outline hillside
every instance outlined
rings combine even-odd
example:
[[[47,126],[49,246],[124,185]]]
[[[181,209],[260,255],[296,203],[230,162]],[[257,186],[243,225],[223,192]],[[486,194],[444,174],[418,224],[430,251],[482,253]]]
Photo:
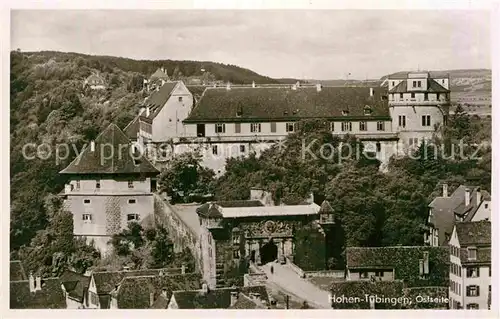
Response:
[[[81,59],[92,63],[95,68],[105,72],[113,68],[117,68],[125,72],[133,72],[138,73],[147,78],[160,67],[164,67],[169,75],[188,77],[196,76],[201,77],[206,73],[212,74],[215,80],[240,84],[250,84],[253,80],[257,83],[278,83],[278,81],[269,77],[260,75],[250,70],[233,65],[218,63],[207,61],[179,61],[167,59],[168,60],[135,60],[121,57],[105,56],[98,56],[67,52],[45,51],[39,52],[23,52],[23,54],[31,58],[40,59],[53,59],[58,62],[64,62],[73,61]]]

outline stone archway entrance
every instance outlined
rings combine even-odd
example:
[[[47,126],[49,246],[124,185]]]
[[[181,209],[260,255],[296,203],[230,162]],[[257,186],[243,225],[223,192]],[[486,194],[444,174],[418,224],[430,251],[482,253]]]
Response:
[[[269,262],[275,261],[278,257],[278,246],[274,243],[272,239],[270,239],[267,243],[262,246],[259,251],[261,260],[261,264],[263,265]]]

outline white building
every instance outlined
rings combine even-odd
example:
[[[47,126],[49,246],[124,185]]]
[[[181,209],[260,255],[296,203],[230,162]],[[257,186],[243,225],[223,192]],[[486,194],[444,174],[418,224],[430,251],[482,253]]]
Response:
[[[491,198],[489,193],[477,186],[470,186],[460,185],[449,197],[448,192],[448,185],[444,183],[442,196],[437,197],[429,204],[428,231],[424,236],[424,242],[431,246],[440,246],[447,245],[451,235],[455,223],[461,221],[474,221],[489,220],[491,217]]]
[[[439,133],[440,129],[445,122],[448,114],[450,102],[449,75],[435,72],[399,72],[388,77],[389,103],[390,113],[392,120],[392,131],[397,132],[400,140],[403,145],[407,146],[419,145],[422,140],[430,140],[435,132]]]
[[[450,285],[449,289],[450,309],[490,309],[491,303],[491,223],[488,221],[479,221],[477,222],[458,222],[455,226],[449,243],[450,251]]]

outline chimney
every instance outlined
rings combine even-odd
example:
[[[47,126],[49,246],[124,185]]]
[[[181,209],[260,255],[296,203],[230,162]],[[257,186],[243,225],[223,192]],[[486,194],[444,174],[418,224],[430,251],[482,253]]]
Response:
[[[35,278],[35,289],[36,291],[40,291],[42,289],[41,284],[41,276],[39,275],[38,274]]]
[[[161,82],[162,87],[165,83],[165,80],[162,79]]]
[[[320,84],[316,84],[316,88],[317,92],[320,92],[322,89],[322,85]]]
[[[30,292],[35,292],[35,280],[32,273],[30,273],[29,276],[29,286]]]
[[[227,81],[226,90],[230,90],[231,89],[231,85],[229,81],[228,83]]]
[[[467,188],[465,190],[465,206],[469,206],[470,204],[470,190],[471,189]]]
[[[238,291],[231,291],[231,295],[230,304],[232,306],[235,304],[238,299],[239,295]]]
[[[374,89],[372,88],[370,88],[370,97],[373,97],[374,95]]]
[[[255,88],[256,86],[255,81],[253,81],[252,84],[252,88]]]
[[[186,272],[186,268],[184,264],[181,266],[181,274],[185,274]]]
[[[154,293],[152,292],[150,292],[150,296],[149,300],[150,308],[154,303]]]
[[[95,152],[95,141],[91,141],[91,146],[90,144],[91,150],[91,152]]]
[[[449,184],[445,183],[442,185],[442,189],[443,193],[442,197],[448,197],[448,185]]]
[[[146,107],[146,117],[149,117],[150,115],[150,107]]]
[[[479,188],[477,188],[476,193],[476,206],[479,206],[481,202],[482,197],[481,193],[481,189]]]

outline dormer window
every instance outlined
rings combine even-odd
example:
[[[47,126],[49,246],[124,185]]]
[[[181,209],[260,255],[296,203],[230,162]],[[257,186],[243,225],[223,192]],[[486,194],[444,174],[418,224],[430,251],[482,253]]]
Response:
[[[349,111],[347,110],[343,110],[342,113],[343,116],[347,116],[349,113]]]
[[[475,247],[469,247],[467,248],[468,254],[468,260],[470,260],[472,261],[477,259],[477,248]]]
[[[236,117],[241,117],[242,115],[242,110],[243,109],[239,108],[236,113]]]
[[[372,111],[371,107],[367,105],[364,107],[364,115],[371,115]]]

